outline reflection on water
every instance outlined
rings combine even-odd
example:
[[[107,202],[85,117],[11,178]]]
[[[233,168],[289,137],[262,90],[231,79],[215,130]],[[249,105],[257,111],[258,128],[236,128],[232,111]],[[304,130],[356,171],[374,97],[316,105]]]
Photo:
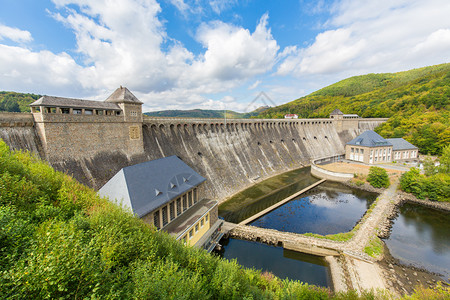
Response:
[[[323,258],[311,255],[296,252],[284,249],[280,247],[269,246],[261,243],[245,241],[236,239],[221,240],[224,246],[219,255],[227,259],[237,259],[238,263],[249,268],[261,269],[263,271],[268,271],[283,279],[288,278],[294,280],[298,280],[307,283],[325,287],[330,286],[327,263]]]
[[[324,235],[333,234],[350,231],[364,214],[367,209],[376,198],[377,194],[356,190],[346,187],[341,184],[332,182],[325,182],[306,195],[301,196],[272,211],[258,219],[254,221],[249,225],[283,231],[299,233],[305,233],[310,232]]]
[[[229,222],[238,223],[248,218],[274,204],[284,199],[310,185],[318,181],[318,179],[310,175],[310,168],[308,167],[288,172],[265,180],[235,195],[235,196],[219,206],[219,215]]]
[[[450,213],[432,209],[417,204],[407,203],[400,208],[400,214],[394,222],[390,237],[385,241],[393,257],[398,259],[405,264],[411,264],[443,275],[443,279],[448,279],[450,276]]]

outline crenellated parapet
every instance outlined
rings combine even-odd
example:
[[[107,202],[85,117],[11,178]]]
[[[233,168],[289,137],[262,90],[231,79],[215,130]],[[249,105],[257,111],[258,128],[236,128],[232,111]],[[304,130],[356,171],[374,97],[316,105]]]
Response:
[[[374,128],[382,123],[387,121],[387,118],[362,118],[334,119],[326,118],[304,119],[218,119],[208,118],[210,119],[180,118],[175,118],[153,117],[144,116],[143,123],[147,127],[163,129],[190,129],[194,131],[203,131],[207,130],[216,131],[233,131],[246,130],[283,129],[301,126],[306,127],[313,126],[332,125],[339,127],[339,131],[351,129],[358,129],[365,126],[373,127]]]

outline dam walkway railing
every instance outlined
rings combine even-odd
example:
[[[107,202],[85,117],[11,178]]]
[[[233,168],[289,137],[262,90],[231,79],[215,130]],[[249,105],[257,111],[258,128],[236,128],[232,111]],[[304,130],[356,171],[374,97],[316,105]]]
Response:
[[[302,194],[311,189],[319,185],[325,181],[327,179],[322,179],[303,189],[298,192],[293,194],[286,198],[267,208],[256,214],[240,222],[239,225],[245,225],[257,219],[275,209],[281,206]]]

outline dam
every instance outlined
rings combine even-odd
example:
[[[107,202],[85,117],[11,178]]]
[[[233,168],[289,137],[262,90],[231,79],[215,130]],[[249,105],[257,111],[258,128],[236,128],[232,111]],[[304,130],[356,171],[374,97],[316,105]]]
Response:
[[[309,165],[312,159],[344,153],[344,144],[365,130],[373,129],[388,119],[370,119],[361,118],[336,120],[331,118],[311,119],[202,119],[156,118],[142,117],[140,104],[125,104],[121,115],[92,115],[92,109],[80,109],[80,115],[64,114],[63,109],[42,106],[33,113],[0,113],[0,137],[13,149],[30,150],[49,162],[55,169],[70,174],[79,181],[97,190],[123,167],[172,155],[176,155],[207,179],[203,194],[212,199],[222,200],[264,179]]]

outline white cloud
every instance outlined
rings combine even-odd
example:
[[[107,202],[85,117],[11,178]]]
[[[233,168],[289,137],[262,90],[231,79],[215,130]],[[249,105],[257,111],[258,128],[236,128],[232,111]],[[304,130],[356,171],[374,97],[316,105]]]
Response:
[[[248,90],[252,90],[258,87],[262,82],[261,80],[256,80],[258,81],[255,81],[252,85],[248,87]]]
[[[332,17],[320,28],[327,28],[317,35],[313,43],[306,47],[300,44],[288,46],[280,51],[278,43],[272,35],[267,14],[262,16],[254,31],[222,21],[212,21],[191,29],[196,40],[204,49],[197,55],[169,36],[160,15],[161,8],[155,0],[52,0],[57,8],[50,9],[52,17],[71,29],[76,39],[76,60],[66,52],[58,53],[33,50],[30,44],[22,45],[33,40],[30,32],[0,24],[0,39],[8,39],[18,44],[14,46],[0,44],[0,89],[77,97],[93,96],[99,99],[107,95],[120,85],[127,86],[145,103],[145,108],[151,110],[173,108],[228,108],[242,111],[255,95],[249,95],[262,88],[278,103],[289,101],[313,90],[347,76],[372,72],[390,72],[450,61],[450,2],[446,0],[385,0],[364,2],[353,0],[337,1],[331,10]],[[201,13],[201,7],[207,2],[196,0],[170,0],[180,12]],[[236,4],[234,0],[215,0],[207,4],[218,14]],[[313,13],[318,13],[329,8],[320,1]],[[300,80],[278,75],[300,77]],[[272,74],[275,65],[276,72]]]
[[[237,3],[237,0],[210,0],[209,3],[212,9],[215,13],[219,14],[223,11],[230,8],[235,4]]]
[[[20,29],[7,26],[0,24],[0,40],[2,40],[6,38],[11,40],[15,42],[29,42],[33,40],[31,33],[28,31],[20,30]]]
[[[170,3],[176,7],[180,12],[184,13],[189,10],[189,6],[183,1],[185,0],[170,0]]]
[[[315,41],[308,47],[296,50],[294,54],[289,55],[278,67],[277,74],[303,76],[307,74],[342,74],[348,75],[363,74],[369,72],[385,72],[402,70],[450,61],[450,50],[447,31],[450,27],[450,2],[445,0],[422,1],[418,0],[395,0],[371,1],[362,3],[356,0],[337,1],[332,10],[333,17],[325,24],[329,29],[317,35]]]
[[[76,64],[76,63],[67,53],[54,54],[48,51],[33,52],[28,49],[0,44],[0,89],[18,91],[24,91],[25,87],[29,91],[46,94],[50,89],[58,95],[66,95],[67,89],[78,92],[81,96],[93,91],[82,84],[84,75],[88,75],[90,69],[84,69]]]
[[[195,80],[201,80],[212,77],[221,80],[244,80],[256,75],[264,73],[271,69],[274,65],[279,47],[273,38],[270,31],[267,27],[268,17],[266,13],[261,19],[253,34],[246,29],[230,25],[219,21],[201,26],[196,37],[202,45],[207,49],[203,56],[192,65]]]

